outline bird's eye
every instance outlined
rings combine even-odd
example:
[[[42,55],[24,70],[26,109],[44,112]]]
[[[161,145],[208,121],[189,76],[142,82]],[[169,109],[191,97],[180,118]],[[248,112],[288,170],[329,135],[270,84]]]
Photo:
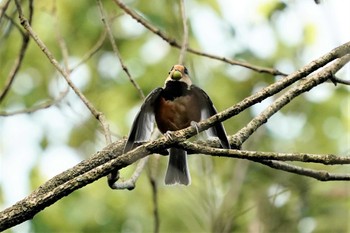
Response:
[[[188,74],[188,71],[186,67],[184,69],[184,73],[187,74]]]

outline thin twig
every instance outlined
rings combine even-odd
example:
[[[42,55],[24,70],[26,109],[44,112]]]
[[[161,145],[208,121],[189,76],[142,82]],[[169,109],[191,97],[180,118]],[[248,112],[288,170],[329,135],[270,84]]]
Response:
[[[55,30],[58,43],[59,46],[61,50],[63,59],[63,63],[68,76],[70,77],[71,71],[70,73],[69,64],[69,54],[67,45],[61,33],[59,26],[59,19],[57,14],[56,1],[54,1],[52,12],[53,16],[54,14],[55,19],[54,23],[56,30]]]
[[[3,17],[4,16],[6,11],[8,8],[10,1],[11,0],[6,0],[8,1],[4,1],[2,5],[0,7],[0,24],[1,22],[1,21]]]
[[[97,0],[98,6],[100,11],[101,19],[104,25],[115,55],[118,57],[120,64],[123,70],[126,74],[129,79],[129,80],[136,89],[138,92],[141,98],[143,99],[145,98],[144,94],[142,90],[138,84],[132,77],[127,67],[124,63],[114,39],[110,26],[105,13],[104,10],[103,5],[101,0]],[[127,189],[131,190],[135,187],[135,183],[138,178],[140,175],[144,167],[148,160],[149,159],[144,159],[146,160],[139,161],[137,166],[131,178],[123,182],[112,182],[114,183],[110,182],[119,179],[119,171],[116,169],[108,175],[108,183],[111,189]]]
[[[68,72],[61,67],[53,55],[44,43],[33,30],[28,21],[23,14],[21,6],[19,0],[15,0],[18,11],[21,24],[26,30],[36,43],[56,69],[63,77],[71,88],[87,107],[95,118],[99,121],[103,129],[107,144],[111,143],[111,137],[108,124],[105,119],[105,116],[94,107],[83,94],[74,84],[71,80]]]
[[[113,50],[115,54],[118,58],[121,66],[123,70],[126,74],[129,79],[129,80],[136,89],[138,92],[141,98],[143,99],[145,98],[144,94],[142,90],[138,84],[133,78],[130,73],[121,56],[117,46],[114,39],[108,20],[106,18],[103,6],[101,0],[97,0],[98,6],[100,11],[101,17],[102,22],[103,22],[107,32],[109,39],[110,43],[111,43]]]
[[[167,42],[170,46],[181,49],[182,48],[181,44],[176,41],[175,39],[171,38],[159,29],[148,22],[148,21],[133,10],[125,5],[122,1],[118,0],[114,0],[115,3],[129,15],[137,21],[137,22],[142,24],[142,25],[153,33],[157,35]],[[286,74],[273,68],[267,68],[265,67],[252,65],[246,62],[231,59],[210,54],[199,51],[188,47],[187,51],[197,55],[206,57],[224,62],[232,65],[236,65],[244,67],[260,73],[267,73],[273,75],[281,75],[285,76]]]
[[[316,170],[307,168],[303,168],[299,166],[292,165],[284,162],[276,161],[262,160],[264,161],[255,161],[275,169],[281,170],[292,173],[309,177],[314,178],[320,181],[349,181],[350,179],[350,174],[341,174],[329,173],[328,171],[320,170]]]
[[[16,76],[21,66],[24,57],[28,47],[29,41],[30,38],[28,33],[23,33],[22,30],[18,30],[21,32],[22,36],[22,43],[19,54],[14,63],[6,80],[6,83],[4,88],[0,94],[0,103],[3,101],[11,87]],[[28,24],[31,24],[33,13],[33,0],[29,0],[29,19]],[[7,8],[6,2],[3,9],[5,11],[1,12],[1,16],[0,14],[1,17],[3,12],[4,13]],[[16,25],[18,24],[13,24]]]
[[[95,44],[81,59],[80,62],[79,62],[70,69],[70,72],[74,71],[75,69],[89,60],[93,55],[97,53],[102,46],[106,38],[107,32],[108,31],[104,30]]]
[[[160,218],[158,209],[158,188],[156,180],[154,177],[150,177],[150,181],[152,189],[152,196],[153,206],[154,224],[154,233],[159,233],[160,223]]]
[[[26,35],[26,33],[23,29],[13,18],[6,14],[4,14],[4,17],[8,20],[10,21],[11,25],[13,25],[18,31],[22,36],[23,37],[27,36]],[[6,35],[6,34],[7,33],[3,34]],[[7,34],[9,33],[8,31]]]
[[[113,189],[124,189],[133,190],[135,187],[136,182],[143,170],[148,161],[149,157],[144,157],[146,158],[143,158],[138,162],[135,170],[132,175],[128,180],[119,182],[116,182],[109,186]]]
[[[189,38],[188,29],[188,24],[187,20],[186,9],[184,0],[180,0],[180,8],[182,21],[183,27],[183,35],[181,48],[179,57],[178,64],[184,64],[186,54],[188,46],[188,36]]]
[[[339,78],[334,75],[330,78],[330,79],[333,84],[336,85],[339,83],[339,84],[350,85],[350,80],[344,80]]]
[[[205,154],[213,156],[235,158],[241,159],[258,160],[266,160],[289,161],[297,161],[307,163],[318,163],[328,165],[335,165],[350,164],[350,156],[338,156],[331,154],[321,154],[299,153],[290,153],[270,152],[256,151],[225,149],[213,148],[208,146],[196,144],[188,141],[184,141],[177,144],[182,148],[188,150],[195,151],[196,153]]]
[[[11,116],[21,114],[26,114],[36,112],[36,111],[46,109],[59,103],[67,94],[69,90],[68,87],[66,90],[62,91],[56,99],[49,100],[45,101],[42,103],[27,109],[19,110],[11,112],[5,112],[7,111],[0,112],[0,116]]]

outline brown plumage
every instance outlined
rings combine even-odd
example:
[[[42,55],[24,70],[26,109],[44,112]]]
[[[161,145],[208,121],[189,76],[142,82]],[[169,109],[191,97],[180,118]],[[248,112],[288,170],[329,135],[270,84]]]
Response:
[[[174,65],[170,71],[163,88],[157,88],[150,93],[146,98],[140,110],[135,119],[126,144],[124,149],[124,153],[136,147],[137,143],[149,140],[151,134],[153,130],[154,121],[158,128],[162,133],[179,130],[190,126],[192,122],[198,122],[203,119],[206,119],[216,113],[215,107],[207,94],[200,88],[192,84],[185,66],[179,65]],[[177,183],[187,185],[190,183],[190,177],[187,166],[187,154],[185,150],[174,148],[170,148],[170,155],[168,167],[165,179],[165,184],[175,184]],[[221,123],[218,123],[206,131],[212,136],[218,137],[223,148],[230,148],[226,133]]]

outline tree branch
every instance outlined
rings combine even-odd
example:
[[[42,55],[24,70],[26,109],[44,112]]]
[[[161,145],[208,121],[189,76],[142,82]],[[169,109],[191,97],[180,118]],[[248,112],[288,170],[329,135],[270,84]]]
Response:
[[[194,153],[204,154],[221,157],[235,158],[242,159],[246,159],[255,161],[264,160],[290,161],[296,161],[308,163],[318,163],[328,165],[337,165],[350,164],[350,156],[338,156],[331,154],[324,154],[324,155],[305,153],[288,153],[270,152],[254,151],[227,149],[223,149],[215,148],[193,143],[187,141],[183,141],[178,144],[181,148],[188,150],[196,152]]]
[[[236,133],[233,137],[242,144],[261,126],[267,122],[269,118],[290,102],[295,98],[301,94],[310,90],[318,85],[323,83],[332,78],[337,71],[350,61],[350,54],[349,54],[337,59],[331,64],[320,71],[314,73],[309,77],[302,81],[297,85],[293,87],[277,99],[269,106],[262,112],[252,120],[244,127]]]
[[[97,0],[97,1],[101,16],[101,19],[105,27],[111,44],[114,52],[118,59],[123,70],[126,74],[129,79],[129,80],[136,89],[138,92],[141,98],[143,99],[145,98],[144,94],[142,90],[138,84],[132,77],[120,54],[120,53],[116,44],[108,21],[106,18],[105,14],[101,0]]]
[[[146,28],[153,33],[159,36],[171,46],[180,49],[182,48],[182,45],[175,40],[176,39],[171,38],[159,29],[150,23],[144,18],[133,10],[127,6],[120,0],[113,0],[125,13],[129,15],[139,23],[143,25]],[[286,74],[273,68],[267,68],[265,67],[252,65],[248,63],[241,61],[226,58],[202,52],[188,47],[187,51],[194,54],[221,61],[232,65],[236,65],[244,67],[260,73],[267,73],[273,75],[281,75],[285,76]]]
[[[51,100],[47,100],[43,102],[42,103],[27,109],[24,109],[11,112],[2,111],[0,112],[0,116],[11,116],[21,114],[26,114],[35,112],[39,110],[46,109],[50,107],[59,103],[67,94],[69,90],[68,88],[61,92],[57,98]]]
[[[180,55],[179,57],[178,64],[184,64],[185,57],[188,47],[188,35],[189,37],[188,28],[187,17],[186,12],[185,1],[183,0],[179,0],[180,4],[180,9],[182,21],[183,27],[183,36],[182,43],[180,51]]]
[[[104,30],[95,44],[81,59],[76,65],[71,68],[70,67],[70,72],[71,72],[81,65],[88,61],[95,53],[99,51],[99,50],[102,46],[106,38],[107,32],[108,31]]]
[[[53,55],[49,50],[44,43],[33,30],[28,21],[23,14],[21,6],[19,0],[15,0],[16,5],[19,15],[20,23],[26,30],[39,47],[56,69],[63,77],[71,88],[87,107],[91,113],[100,123],[103,129],[105,138],[107,142],[111,142],[109,127],[106,121],[103,113],[98,111],[89,101],[79,89],[75,85],[71,80],[68,72],[61,67],[58,62]]]
[[[278,161],[268,160],[263,160],[258,162],[272,168],[285,171],[296,174],[310,177],[316,179],[320,181],[349,181],[350,179],[350,174],[338,174],[330,173],[326,171],[322,170],[315,170],[307,168],[303,168],[298,166],[293,165]]]
[[[4,88],[0,94],[0,103],[3,101],[11,87],[12,84],[20,68],[26,52],[29,44],[29,40],[30,38],[28,33],[24,33],[20,30],[22,37],[22,43],[19,54],[14,63],[7,78],[7,80]],[[28,24],[31,24],[33,12],[33,8],[32,3],[33,5],[33,0],[29,0],[29,15],[30,15],[29,19]],[[2,17],[2,16],[7,8],[9,2],[5,3],[3,4],[5,4],[1,12],[0,16]]]

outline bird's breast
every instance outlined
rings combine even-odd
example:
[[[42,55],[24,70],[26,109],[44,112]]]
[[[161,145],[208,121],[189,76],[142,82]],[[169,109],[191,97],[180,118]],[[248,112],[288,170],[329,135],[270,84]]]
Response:
[[[192,120],[193,121],[200,122],[201,112],[198,100],[195,95],[190,94],[186,95],[177,97],[172,100],[167,99],[163,97],[159,98],[155,107],[155,117],[157,125],[159,129],[162,133],[169,131],[174,131],[182,129],[190,126]]]

